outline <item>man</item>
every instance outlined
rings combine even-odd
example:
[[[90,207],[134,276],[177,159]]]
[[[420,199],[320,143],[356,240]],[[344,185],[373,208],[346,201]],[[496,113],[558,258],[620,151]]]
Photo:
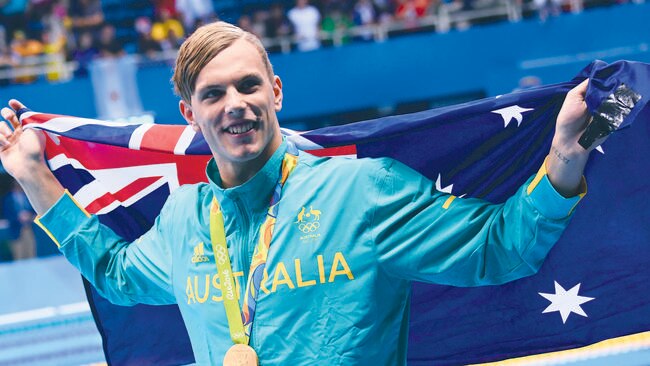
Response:
[[[173,79],[182,115],[195,130],[202,133],[214,156],[205,169],[209,183],[181,187],[170,196],[152,229],[133,243],[126,242],[77,205],[49,171],[43,160],[44,135],[20,128],[15,112],[24,106],[13,99],[1,114],[14,125],[15,133],[7,126],[0,127],[0,157],[7,171],[21,183],[40,217],[35,221],[47,231],[67,258],[90,280],[101,294],[117,304],[179,304],[198,364],[217,364],[245,360],[271,365],[299,364],[392,365],[406,363],[410,280],[465,286],[502,283],[534,273],[566,225],[585,189],[582,174],[589,152],[577,144],[587,116],[585,101],[586,81],[570,92],[559,114],[551,153],[538,173],[502,206],[473,199],[462,199],[436,191],[432,182],[392,159],[317,158],[299,151],[282,139],[276,114],[283,106],[282,82],[274,73],[262,45],[255,37],[221,21],[201,28],[185,41],[179,52]]]
[[[10,247],[14,260],[32,258],[36,256],[36,242],[32,225],[35,214],[28,201],[28,199],[19,184],[12,180],[10,191],[3,197],[2,202],[3,215],[7,220],[9,224],[8,231],[10,238]]]
[[[298,50],[303,51],[309,51],[317,49],[320,47],[320,38],[319,34],[321,19],[321,15],[318,9],[314,6],[309,4],[309,0],[297,0],[296,5],[287,12],[287,17],[293,25]]]

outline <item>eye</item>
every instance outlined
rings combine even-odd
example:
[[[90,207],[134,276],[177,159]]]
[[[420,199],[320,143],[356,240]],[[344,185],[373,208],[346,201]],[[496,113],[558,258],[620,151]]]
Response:
[[[258,78],[254,77],[250,77],[243,80],[238,86],[239,91],[243,93],[249,94],[255,92],[261,83],[261,82]]]
[[[202,94],[202,98],[203,100],[208,99],[218,99],[222,96],[224,92],[222,90],[216,89],[209,89]]]

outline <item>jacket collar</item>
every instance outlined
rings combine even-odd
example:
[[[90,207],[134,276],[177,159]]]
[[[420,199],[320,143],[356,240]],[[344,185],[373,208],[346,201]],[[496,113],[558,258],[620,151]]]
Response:
[[[218,169],[214,158],[211,158],[206,169],[206,173],[213,193],[224,211],[228,211],[234,208],[230,205],[236,205],[243,204],[243,208],[255,211],[264,210],[268,207],[272,193],[276,185],[281,173],[281,167],[287,147],[287,143],[283,139],[282,143],[262,168],[250,179],[241,185],[226,189],[222,188],[222,183]]]

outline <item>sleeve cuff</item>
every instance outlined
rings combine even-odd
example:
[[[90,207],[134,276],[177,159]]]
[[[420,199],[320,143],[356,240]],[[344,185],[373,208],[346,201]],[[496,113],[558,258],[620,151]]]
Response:
[[[53,240],[57,247],[61,247],[60,243],[72,233],[82,223],[92,216],[70,195],[69,190],[65,190],[64,194],[58,200],[43,216],[37,216],[34,222]]]
[[[538,172],[529,184],[527,188],[527,194],[534,207],[544,216],[553,219],[561,219],[571,215],[573,211],[582,198],[586,195],[587,191],[586,181],[583,175],[579,190],[580,193],[572,197],[567,198],[561,195],[553,186],[548,178],[546,167],[546,159]]]

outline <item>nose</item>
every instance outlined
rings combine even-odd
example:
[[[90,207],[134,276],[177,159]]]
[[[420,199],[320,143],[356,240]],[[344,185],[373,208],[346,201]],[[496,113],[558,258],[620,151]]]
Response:
[[[243,97],[235,88],[229,88],[226,94],[225,103],[225,113],[229,116],[235,118],[243,118],[246,107]]]

